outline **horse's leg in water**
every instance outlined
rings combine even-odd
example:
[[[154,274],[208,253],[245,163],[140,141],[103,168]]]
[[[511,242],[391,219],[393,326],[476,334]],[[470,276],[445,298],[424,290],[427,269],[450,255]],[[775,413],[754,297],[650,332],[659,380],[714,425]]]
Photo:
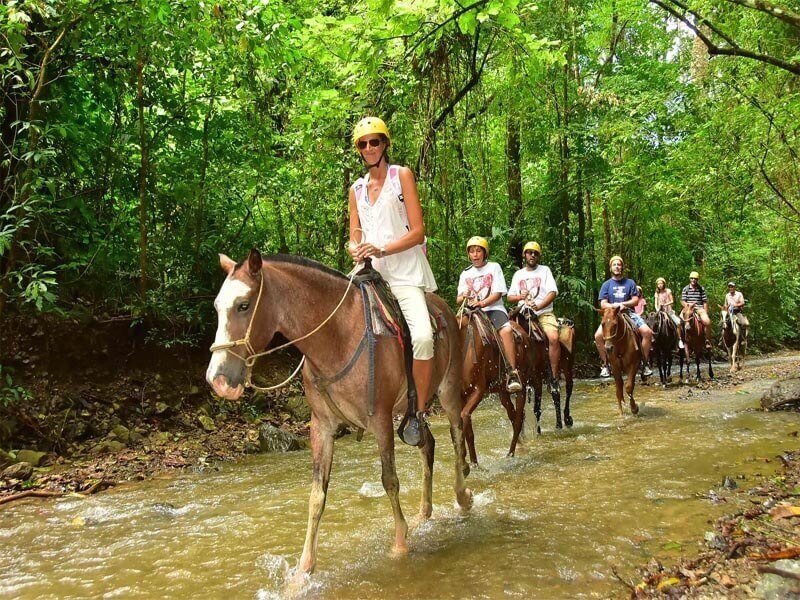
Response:
[[[506,410],[509,421],[512,425],[515,421],[515,416],[516,412],[515,409],[514,404],[511,400],[510,393],[505,390],[500,390],[498,394],[501,404],[504,408]]]
[[[537,368],[535,371],[532,384],[534,392],[534,413],[536,421],[536,433],[541,434],[540,420],[542,412],[541,403],[542,399],[543,375],[541,370]]]
[[[627,373],[627,379],[625,383],[625,392],[629,400],[630,410],[633,415],[637,415],[639,411],[638,407],[634,399],[633,393],[636,379],[636,376],[641,358],[638,350],[635,350],[632,357],[631,357]]]
[[[512,457],[515,455],[515,451],[522,429],[524,421],[525,403],[528,385],[524,385],[522,390],[516,393],[516,406],[514,412],[514,418],[512,421],[513,430],[511,443],[506,457]],[[500,395],[502,400],[503,395],[509,396],[508,392],[501,392]]]
[[[712,352],[710,348],[706,348],[705,350],[705,354],[707,358],[708,362],[709,378],[714,380],[714,376],[712,364]]]
[[[419,448],[421,457],[423,462],[423,478],[422,493],[420,507],[420,518],[423,520],[430,518],[432,512],[433,474],[435,446],[435,440],[427,424],[422,431],[422,444]]]
[[[567,427],[572,427],[573,421],[570,411],[570,401],[574,384],[573,377],[573,358],[572,353],[567,351],[563,346],[562,348],[562,362],[561,369],[565,379],[565,398],[563,414],[564,422]]]
[[[474,436],[474,432],[472,424],[471,415],[477,407],[485,392],[481,389],[477,387],[473,387],[472,391],[468,395],[461,410],[461,415],[463,426],[465,441],[469,455],[471,465],[478,465],[475,447]]]
[[[399,481],[396,470],[395,459],[394,436],[391,416],[376,420],[375,433],[380,454],[382,470],[382,483],[390,502],[393,512],[395,524],[395,537],[393,552],[397,554],[402,554],[408,551],[406,541],[408,526],[402,511],[399,500]]]
[[[552,373],[552,370],[548,362],[546,373],[549,383],[549,390],[551,395],[556,417],[555,429],[563,429],[561,413],[561,405],[560,388],[558,380],[556,380]]]
[[[466,487],[465,478],[469,473],[469,467],[466,462],[466,450],[464,437],[463,420],[461,414],[461,396],[460,391],[461,381],[459,377],[445,378],[438,390],[438,396],[447,416],[450,426],[450,433],[455,455],[454,468],[455,472],[454,489],[459,506],[466,511],[472,504],[472,492]]]
[[[319,525],[325,506],[333,455],[334,433],[329,425],[320,423],[319,419],[312,413],[310,428],[310,437],[313,466],[312,485],[309,499],[308,522],[304,548],[298,565],[297,574],[300,575],[313,572],[316,564],[316,559]]]
[[[622,366],[619,362],[619,359],[616,359],[616,365],[614,360],[611,361],[612,367],[612,371],[615,383],[616,398],[618,403],[618,411],[620,416],[623,416],[623,408],[622,410],[623,395]],[[634,378],[637,371],[634,369]]]

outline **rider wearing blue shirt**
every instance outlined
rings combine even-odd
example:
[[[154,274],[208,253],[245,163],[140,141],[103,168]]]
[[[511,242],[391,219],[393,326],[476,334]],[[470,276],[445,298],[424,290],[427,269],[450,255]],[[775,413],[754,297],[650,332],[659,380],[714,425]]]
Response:
[[[623,276],[624,262],[620,256],[613,256],[609,262],[612,277],[603,283],[598,298],[602,309],[619,306],[626,312],[640,332],[642,340],[641,344],[645,367],[644,372],[645,376],[653,374],[648,366],[652,340],[652,331],[640,316],[632,310],[639,301],[639,293],[635,281]],[[595,342],[603,365],[601,369],[600,377],[610,377],[610,371],[608,365],[608,358],[603,337],[602,329],[600,325],[595,333]]]

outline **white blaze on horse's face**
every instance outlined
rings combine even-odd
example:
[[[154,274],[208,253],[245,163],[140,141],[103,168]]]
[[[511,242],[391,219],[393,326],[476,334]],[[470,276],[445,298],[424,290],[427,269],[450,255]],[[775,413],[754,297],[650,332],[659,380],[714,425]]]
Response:
[[[244,363],[224,348],[213,352],[205,378],[219,396],[232,399],[241,395],[241,391],[236,391],[240,387]],[[218,326],[214,344],[222,344],[234,341],[230,331],[230,316],[235,313],[239,304],[246,300],[251,291],[249,286],[242,281],[229,276],[225,281],[214,303],[218,317]],[[225,376],[222,382],[220,376]]]

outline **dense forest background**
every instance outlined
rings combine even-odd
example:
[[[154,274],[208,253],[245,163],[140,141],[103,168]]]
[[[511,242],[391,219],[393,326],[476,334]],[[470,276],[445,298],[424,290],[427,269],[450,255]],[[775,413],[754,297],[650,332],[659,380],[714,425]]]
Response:
[[[524,241],[538,239],[561,288],[556,312],[574,317],[585,350],[595,323],[594,300],[611,254],[626,256],[629,272],[651,297],[656,277],[663,276],[678,294],[692,269],[700,271],[713,305],[722,301],[727,280],[735,279],[748,300],[755,344],[771,346],[796,340],[800,299],[800,7],[796,1],[730,0],[481,0],[462,2],[451,0],[234,0],[215,3],[187,0],[7,0],[0,5],[0,322],[12,313],[43,311],[128,318],[148,325],[149,336],[163,344],[198,344],[213,332],[212,299],[221,281],[217,252],[241,259],[249,248],[300,254],[347,271],[346,189],[362,170],[349,138],[353,126],[363,115],[383,116],[393,133],[392,160],[412,167],[418,179],[426,217],[431,262],[443,296],[452,302],[459,271],[466,265],[463,243],[475,233],[491,238],[493,256],[511,277]]]

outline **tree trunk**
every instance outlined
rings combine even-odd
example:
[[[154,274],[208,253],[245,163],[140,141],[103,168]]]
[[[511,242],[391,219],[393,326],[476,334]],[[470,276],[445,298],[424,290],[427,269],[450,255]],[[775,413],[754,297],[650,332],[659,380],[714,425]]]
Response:
[[[149,285],[148,274],[148,242],[149,198],[147,184],[150,166],[149,161],[149,144],[147,138],[145,119],[144,80],[143,72],[145,64],[145,57],[141,52],[137,62],[137,93],[138,115],[140,154],[139,183],[139,257],[140,271],[139,290],[141,298],[145,299]]]

